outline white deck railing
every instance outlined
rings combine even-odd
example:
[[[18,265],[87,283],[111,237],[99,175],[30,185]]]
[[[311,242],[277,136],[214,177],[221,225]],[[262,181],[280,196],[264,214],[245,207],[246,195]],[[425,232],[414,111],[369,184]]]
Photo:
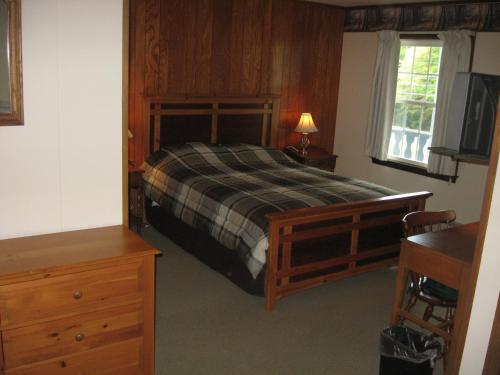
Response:
[[[388,151],[389,155],[414,161],[423,163],[427,163],[429,152],[427,148],[430,146],[432,133],[428,132],[420,131],[407,128],[396,127],[392,127],[391,137]]]

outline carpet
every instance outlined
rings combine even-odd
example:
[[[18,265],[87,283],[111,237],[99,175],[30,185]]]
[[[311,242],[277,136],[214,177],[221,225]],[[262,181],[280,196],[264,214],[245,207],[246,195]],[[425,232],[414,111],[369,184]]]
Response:
[[[145,227],[143,237],[162,252],[157,261],[156,306],[156,375],[173,374],[179,375],[204,374],[308,374],[369,375],[378,374],[379,358],[379,332],[387,326],[390,316],[396,273],[395,269],[387,269],[333,282],[286,298],[278,302],[274,311],[270,314],[264,310],[264,299],[247,294],[223,277],[206,266],[150,227]],[[433,374],[442,373],[439,368]]]

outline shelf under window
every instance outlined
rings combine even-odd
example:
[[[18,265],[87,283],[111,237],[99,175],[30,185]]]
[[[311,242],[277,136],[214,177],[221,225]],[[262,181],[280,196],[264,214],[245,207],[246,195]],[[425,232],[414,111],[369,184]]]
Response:
[[[459,162],[464,162],[477,164],[484,165],[489,165],[489,157],[487,157],[471,154],[460,153],[454,150],[448,148],[442,147],[428,147],[429,151],[433,153],[450,157],[453,160]]]

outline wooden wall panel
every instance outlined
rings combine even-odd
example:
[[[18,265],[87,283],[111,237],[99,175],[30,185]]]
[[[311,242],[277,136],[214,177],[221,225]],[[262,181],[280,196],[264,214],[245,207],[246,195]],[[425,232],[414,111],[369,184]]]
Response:
[[[144,77],[145,85],[145,95],[153,94],[158,91],[158,84],[159,58],[160,28],[160,4],[159,0],[145,0],[145,33],[144,37],[145,43],[145,79]]]
[[[344,11],[339,8],[293,0],[131,0],[129,123],[134,136],[132,141],[135,151],[129,154],[135,165],[142,163],[147,135],[146,109],[143,100],[144,95],[221,96],[243,96],[278,95],[281,99],[280,128],[277,146],[281,147],[298,141],[299,136],[293,132],[302,111],[312,112],[321,133],[312,136],[312,142],[333,151]]]
[[[144,67],[145,47],[145,2],[141,0],[130,0],[130,24],[129,53],[130,57],[129,66],[129,130],[132,132],[133,136],[129,143],[129,163],[140,165],[143,159],[143,151],[145,147],[145,143],[144,134],[146,133],[145,114],[145,105],[143,100],[145,71]]]
[[[157,95],[167,94],[176,95],[210,95],[210,83],[213,35],[212,29],[213,21],[213,0],[173,0],[161,2],[161,30],[159,50],[160,56],[158,87],[155,93]]]
[[[229,93],[231,44],[231,39],[228,34],[228,30],[233,30],[232,20],[232,0],[214,0],[214,5],[213,12],[214,16],[213,29],[213,37],[216,42],[213,45],[213,52],[211,64],[211,86],[213,95],[222,96]]]

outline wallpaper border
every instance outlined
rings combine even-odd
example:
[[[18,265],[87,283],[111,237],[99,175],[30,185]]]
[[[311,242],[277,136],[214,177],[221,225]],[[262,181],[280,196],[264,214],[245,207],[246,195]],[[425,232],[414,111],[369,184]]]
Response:
[[[500,2],[480,2],[467,4],[438,4],[385,6],[350,8],[346,10],[344,32],[372,32],[387,29],[403,31],[431,31],[461,29],[495,32],[500,31]]]

